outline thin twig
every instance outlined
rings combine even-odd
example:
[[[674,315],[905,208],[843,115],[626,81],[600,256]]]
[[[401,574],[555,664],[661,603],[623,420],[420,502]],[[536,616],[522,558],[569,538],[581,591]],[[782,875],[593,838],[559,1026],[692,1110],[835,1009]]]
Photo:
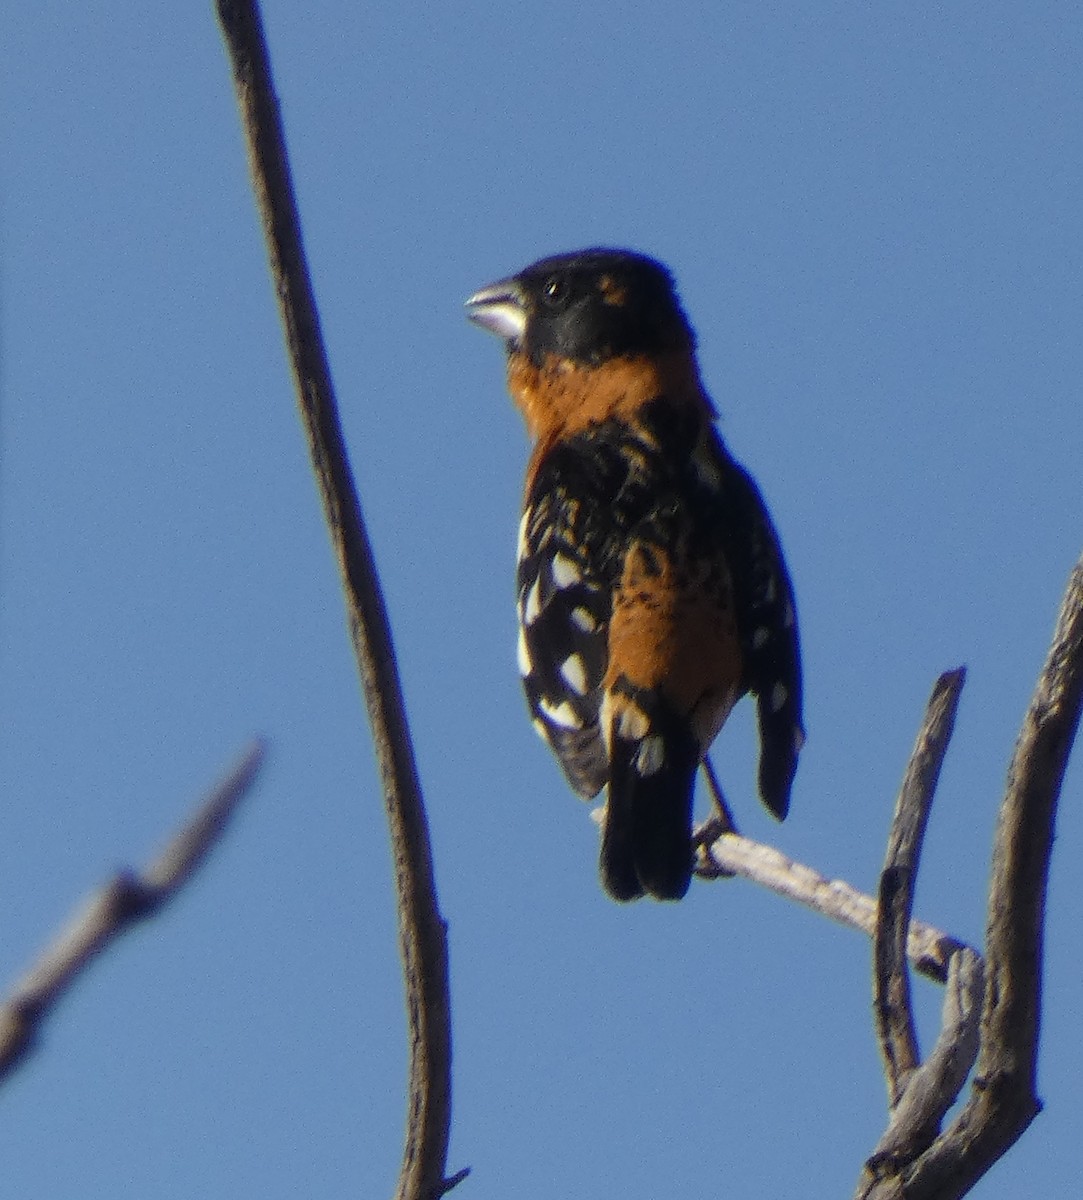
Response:
[[[155,914],[176,895],[218,842],[238,806],[253,785],[265,755],[265,745],[258,741],[248,750],[230,773],[174,836],[159,856],[139,872],[122,871],[87,901],[17,984],[0,1010],[0,1081],[6,1077],[34,1046],[44,1022],[74,981],[103,950],[137,922]]]
[[[875,1023],[887,1082],[890,1108],[894,1109],[903,1094],[909,1076],[920,1064],[906,961],[906,937],[912,913],[913,893],[924,835],[942,764],[951,736],[961,691],[965,681],[964,668],[942,674],[934,686],[896,803],[880,885],[879,911],[874,946],[874,1005]],[[932,1128],[928,1140],[938,1131]]]
[[[343,581],[349,626],[370,719],[391,835],[409,1025],[410,1066],[406,1141],[397,1191],[398,1200],[432,1200],[448,1189],[445,1173],[450,1125],[451,1083],[451,1037],[446,928],[437,905],[429,835],[384,602],[342,435],[326,352],[304,251],[285,144],[258,5],[254,0],[217,0],[218,14],[230,55],[256,198],[264,228],[272,275],[315,474]]]
[[[814,870],[789,858],[774,848],[738,835],[723,832],[705,848],[712,863],[706,874],[721,872],[741,876],[785,898],[799,903],[828,918],[873,937],[876,929],[878,904],[876,899],[859,891],[845,881],[828,879]],[[907,957],[919,972],[941,983],[947,980],[949,959],[964,943],[920,921],[911,920],[907,941]]]

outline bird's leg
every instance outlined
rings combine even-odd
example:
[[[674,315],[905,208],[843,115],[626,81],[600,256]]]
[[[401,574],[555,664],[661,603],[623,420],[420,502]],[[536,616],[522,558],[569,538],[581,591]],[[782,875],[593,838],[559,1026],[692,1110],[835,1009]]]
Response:
[[[706,778],[714,809],[712,814],[693,834],[695,861],[694,871],[699,876],[709,878],[730,877],[733,873],[721,870],[710,857],[707,849],[717,838],[726,833],[734,834],[738,832],[732,813],[709,758],[705,756],[701,764]]]
[[[726,832],[737,834],[738,832],[733,816],[709,757],[704,757],[701,764],[704,772],[715,809],[715,819],[707,823],[716,826],[715,835]]]

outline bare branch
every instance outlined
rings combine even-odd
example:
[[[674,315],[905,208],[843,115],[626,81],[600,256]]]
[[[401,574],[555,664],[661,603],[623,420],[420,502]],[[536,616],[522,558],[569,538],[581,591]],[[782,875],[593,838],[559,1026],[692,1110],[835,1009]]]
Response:
[[[980,1017],[983,993],[983,962],[971,949],[964,948],[951,957],[942,1013],[942,1029],[929,1059],[909,1075],[899,1101],[894,1105],[888,1127],[865,1166],[854,1199],[892,1194],[890,1188],[896,1185],[900,1167],[911,1163],[932,1141],[945,1114],[958,1097],[977,1056],[980,1038]]]
[[[719,812],[696,829],[694,837],[698,852],[696,873],[705,878],[740,876],[843,924],[875,938],[880,907],[877,900],[841,880],[830,880],[772,847],[737,834],[709,763],[705,761],[708,783]],[[942,675],[930,699],[925,719],[907,770],[899,800],[911,818],[904,843],[899,841],[899,831],[893,825],[892,852],[915,857],[927,813],[913,808],[925,795],[930,803],[952,727],[965,672],[961,669]],[[941,983],[947,981],[950,957],[966,944],[924,923],[910,920],[905,953],[918,971]],[[905,898],[905,912],[909,921],[910,899]]]
[[[874,1014],[876,1031],[888,1089],[889,1108],[898,1104],[909,1076],[919,1065],[920,1057],[912,1008],[906,957],[906,944],[912,900],[912,878],[908,869],[895,867],[883,870],[880,881],[877,925],[874,937]]]
[[[1079,724],[1083,694],[1083,560],[1073,571],[1059,617],[1051,649],[1022,727],[1009,770],[1006,794],[1000,813],[995,843],[987,922],[988,985],[983,1021],[983,1046],[979,1069],[989,1086],[1001,1086],[1000,1077],[1017,1077],[1037,1106],[1035,1091],[1045,901],[1057,803],[1069,756]]]
[[[896,802],[880,886],[879,912],[874,947],[875,1020],[888,1087],[890,1107],[894,1109],[903,1094],[909,1074],[916,1069],[920,1061],[910,995],[909,976],[906,963],[906,940],[912,912],[913,892],[927,820],[952,730],[966,671],[962,668],[941,675],[934,687]],[[929,1130],[929,1142],[938,1130]]]
[[[980,1027],[980,1049],[970,1097],[953,1124],[912,1162],[898,1161],[868,1189],[857,1192],[868,1200],[954,1200],[965,1195],[1027,1128],[1041,1107],[1036,1094],[1036,1065],[1039,1031],[1044,910],[1056,806],[1083,705],[1083,559],[1070,576],[1051,648],[1017,740],[998,820],[988,909],[985,981]],[[945,1077],[952,1085],[972,1054],[972,1029],[962,1010],[979,996],[975,989],[968,1000],[961,998],[957,1044],[944,1047]],[[916,1093],[912,1107],[908,1093],[904,1098],[911,1126],[928,1116],[916,1111],[930,1100]],[[901,1144],[890,1128],[877,1152]],[[938,1049],[951,1040],[951,1020],[947,1019]],[[873,1158],[867,1166],[874,1174],[884,1166]]]
[[[410,1064],[406,1142],[397,1191],[398,1200],[433,1200],[449,1187],[445,1172],[450,1127],[451,1045],[446,928],[437,905],[429,834],[384,603],[340,427],[329,367],[303,246],[284,139],[258,5],[254,0],[217,0],[218,15],[230,55],[256,199],[260,211],[303,422],[324,509],[343,580],[349,626],[374,737],[392,843],[409,1028]]]
[[[470,1175],[471,1169],[467,1167],[461,1169],[443,1181],[439,1194],[441,1196],[452,1190]]]
[[[34,1046],[44,1020],[90,962],[132,925],[156,913],[177,894],[219,841],[231,817],[252,786],[265,756],[265,745],[258,741],[166,846],[161,855],[139,872],[120,872],[85,904],[15,987],[0,1011],[0,1080],[6,1077]]]
[[[774,848],[738,835],[722,832],[704,848],[710,861],[708,867],[696,871],[709,877],[719,873],[740,876],[813,910],[823,916],[873,937],[876,930],[878,901],[841,880],[830,880],[809,867],[792,860]],[[911,921],[907,941],[907,957],[919,972],[941,983],[947,980],[950,956],[966,944],[920,921]],[[702,826],[696,836],[701,837],[705,831]]]

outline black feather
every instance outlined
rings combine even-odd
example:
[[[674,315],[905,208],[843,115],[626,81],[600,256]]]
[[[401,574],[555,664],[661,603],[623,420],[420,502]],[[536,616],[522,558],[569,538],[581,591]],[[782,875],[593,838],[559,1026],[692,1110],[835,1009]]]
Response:
[[[725,478],[727,517],[725,524],[726,552],[734,583],[738,625],[742,641],[746,687],[756,696],[760,736],[759,789],[765,805],[780,820],[786,817],[799,751],[804,740],[801,658],[794,592],[776,532],[760,492],[752,477],[723,450],[731,467]],[[781,704],[776,703],[776,688],[781,688]]]
[[[614,899],[626,901],[646,894],[660,900],[677,900],[687,894],[693,865],[692,834],[694,782],[700,759],[700,749],[686,726],[650,693],[636,692],[641,708],[650,710],[648,736],[634,740],[620,736],[614,729],[610,739],[610,775],[600,863],[603,885]],[[661,746],[660,759],[655,757],[648,772],[644,770],[645,747],[652,741]]]

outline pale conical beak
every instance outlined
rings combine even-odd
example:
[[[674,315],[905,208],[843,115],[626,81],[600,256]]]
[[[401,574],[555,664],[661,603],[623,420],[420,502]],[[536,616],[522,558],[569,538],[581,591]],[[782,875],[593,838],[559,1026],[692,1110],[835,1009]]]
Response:
[[[525,331],[527,314],[521,288],[514,279],[505,279],[478,290],[465,303],[468,318],[473,322],[497,335],[514,347],[519,344]]]

